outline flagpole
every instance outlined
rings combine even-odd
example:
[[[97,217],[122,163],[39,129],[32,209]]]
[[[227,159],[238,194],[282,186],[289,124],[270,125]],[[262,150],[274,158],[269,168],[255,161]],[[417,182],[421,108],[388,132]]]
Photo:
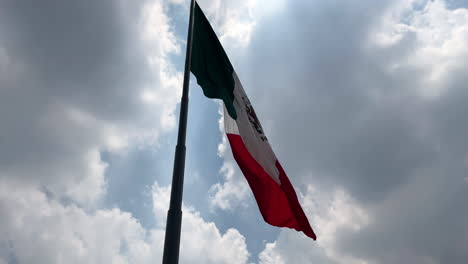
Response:
[[[185,64],[183,85],[183,89],[180,108],[179,125],[177,143],[175,153],[172,182],[170,204],[167,217],[163,257],[163,264],[178,264],[180,241],[182,213],[181,209],[182,201],[185,162],[186,146],[185,148],[187,121],[189,83],[190,79],[190,71],[192,47],[193,29],[193,12],[195,5],[195,0],[191,0],[188,28],[187,41]]]

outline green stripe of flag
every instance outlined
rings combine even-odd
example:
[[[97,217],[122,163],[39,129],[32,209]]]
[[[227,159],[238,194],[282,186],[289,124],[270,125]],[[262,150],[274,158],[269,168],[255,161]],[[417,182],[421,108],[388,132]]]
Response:
[[[233,68],[223,48],[211,26],[197,3],[196,3],[194,15],[194,24],[191,65],[191,72],[197,77],[197,82],[202,88],[205,95],[210,98],[217,98],[223,100],[229,114],[233,119],[237,119],[237,115],[233,103],[234,96],[233,93],[235,82],[233,76]]]

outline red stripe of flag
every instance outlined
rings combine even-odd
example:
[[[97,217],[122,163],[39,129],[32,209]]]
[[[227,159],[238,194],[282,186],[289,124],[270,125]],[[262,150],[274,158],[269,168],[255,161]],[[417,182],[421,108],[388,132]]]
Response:
[[[240,135],[226,133],[229,140],[234,157],[247,180],[249,185],[252,190],[264,220],[268,223],[274,226],[292,228],[305,234],[316,241],[316,236],[310,225],[306,216],[298,201],[295,191],[283,169],[277,160],[275,165],[280,173],[280,178],[281,185],[275,182],[271,176],[267,174],[263,168],[251,155],[246,148]]]

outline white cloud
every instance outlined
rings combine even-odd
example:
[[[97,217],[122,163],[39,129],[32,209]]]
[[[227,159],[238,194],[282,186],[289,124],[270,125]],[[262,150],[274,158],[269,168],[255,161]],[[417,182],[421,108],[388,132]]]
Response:
[[[73,204],[65,205],[50,197],[34,188],[25,187],[9,181],[0,180],[0,210],[2,217],[2,224],[0,228],[0,261],[9,262],[13,260],[22,263],[152,263],[161,261],[164,236],[164,228],[165,218],[160,216],[166,214],[170,191],[169,187],[161,187],[156,183],[153,188],[154,208],[159,225],[157,229],[145,230],[131,214],[123,212],[118,209],[89,211],[83,209]],[[180,259],[180,263],[242,263],[246,263],[249,254],[246,248],[245,239],[236,229],[228,229],[223,235],[214,223],[205,221],[195,209],[184,207]]]
[[[253,13],[257,4],[257,0],[233,0],[226,1],[214,0],[199,0],[200,5],[215,31],[217,32],[221,42],[228,53],[235,50],[239,52],[244,48],[249,45],[250,39],[254,30],[256,22],[255,23],[256,18]],[[231,60],[234,58],[231,55]]]
[[[382,24],[377,27],[371,37],[377,44],[389,47],[397,45],[404,42],[413,37],[414,39],[413,50],[403,58],[390,64],[389,70],[393,73],[404,70],[417,69],[424,71],[423,84],[419,89],[422,95],[431,97],[439,95],[446,88],[445,83],[451,72],[464,65],[464,61],[459,58],[468,55],[468,47],[466,44],[468,41],[468,13],[466,9],[449,10],[446,6],[446,2],[439,0],[426,2],[419,0],[414,0],[410,1],[402,1],[396,2],[395,6],[390,10],[382,20]],[[414,9],[418,5],[424,7],[420,9]]]
[[[135,219],[129,214],[116,209],[110,210],[99,210],[92,213],[88,213],[75,205],[64,206],[55,200],[48,198],[44,193],[32,188],[28,188],[3,180],[0,183],[0,209],[2,217],[2,224],[0,228],[1,238],[1,244],[10,246],[0,248],[0,257],[9,263],[9,258],[15,260],[19,263],[111,263],[123,263],[127,261],[123,247],[144,241],[145,231]]]
[[[267,243],[264,250],[259,255],[260,263],[290,263],[294,262],[303,263],[367,263],[365,261],[341,254],[336,243],[337,233],[347,230],[357,232],[369,223],[370,219],[368,214],[365,209],[361,207],[343,190],[336,190],[330,193],[319,192],[309,185],[301,203],[317,235],[317,240],[314,241],[298,232],[286,229],[282,230],[277,240],[271,243]]]
[[[231,160],[229,161],[225,160],[221,169],[220,172],[224,177],[224,182],[214,184],[210,189],[210,201],[212,209],[232,210],[248,206],[250,203],[247,198],[251,197],[249,188],[246,182],[240,177],[244,177],[239,170],[236,163]]]
[[[206,222],[194,208],[183,205],[183,215],[181,237],[181,263],[192,263],[195,261],[198,263],[246,263],[249,255],[246,247],[245,238],[236,229],[230,228],[223,235],[213,222]],[[153,187],[153,201],[155,214],[157,218],[157,222],[159,226],[164,227],[166,223],[166,216],[169,203],[170,191],[170,187],[161,187],[156,183]]]
[[[302,205],[315,229],[318,236],[317,245],[322,248],[327,256],[334,261],[340,263],[363,263],[363,261],[340,255],[340,252],[336,249],[337,237],[337,233],[346,230],[353,232],[358,232],[364,227],[368,225],[371,220],[369,213],[350,196],[345,190],[339,189],[335,190],[329,195],[326,193],[317,191],[316,189],[309,185],[305,196],[302,201]]]
[[[255,14],[253,13],[257,11],[257,4],[258,0],[199,0],[198,2],[204,13],[208,18],[212,26],[223,44],[224,48],[228,50],[234,50],[238,48],[244,48],[249,44],[251,36],[255,27],[255,19],[261,13]],[[190,4],[190,0],[169,0],[169,2],[173,4],[182,5],[187,11]]]
[[[104,175],[107,164],[102,161],[98,150],[93,150],[85,155],[85,161],[88,165],[88,169],[89,171],[85,174],[87,177],[81,180],[75,185],[66,190],[67,195],[76,201],[81,204],[85,204],[93,201],[103,193],[105,192],[105,182]]]
[[[218,146],[218,156],[223,159],[223,164],[220,170],[220,173],[223,177],[224,183],[217,183],[211,186],[210,191],[210,200],[211,208],[214,210],[218,209],[232,211],[232,210],[248,206],[253,202],[248,200],[248,197],[252,198],[251,192],[247,183],[232,155],[232,153],[226,136],[224,130],[224,118],[222,109],[220,105],[219,112],[221,116],[218,121],[219,129],[222,135],[222,141]]]
[[[268,243],[265,245],[265,249],[259,254],[259,261],[260,263],[277,264],[284,264],[286,263],[284,259],[281,255],[281,254],[277,252],[276,247],[276,242],[272,242],[274,243]]]

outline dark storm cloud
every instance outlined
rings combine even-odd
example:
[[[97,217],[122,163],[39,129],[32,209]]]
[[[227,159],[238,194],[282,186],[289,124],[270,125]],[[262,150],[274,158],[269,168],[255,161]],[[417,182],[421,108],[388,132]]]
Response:
[[[263,120],[271,142],[294,183],[344,188],[368,210],[373,220],[370,225],[359,232],[340,232],[336,238],[341,252],[380,263],[435,261],[439,263],[463,263],[468,258],[467,207],[463,205],[468,201],[468,187],[464,182],[466,167],[468,123],[463,121],[468,109],[466,102],[466,64],[462,63],[443,78],[441,95],[430,98],[421,95],[428,74],[425,69],[406,64],[393,71],[388,70],[392,63],[404,61],[419,47],[415,34],[408,31],[396,45],[380,47],[370,45],[370,37],[392,1],[362,1],[350,3],[342,1],[315,2],[291,1],[287,8],[261,22],[253,36],[248,59],[243,63],[245,84],[258,110],[259,118]],[[425,3],[414,8],[412,13],[425,7]]]
[[[128,94],[121,90],[131,85],[137,86],[141,76],[149,74],[148,69],[141,67],[144,61],[137,28],[141,5],[126,5],[113,1],[8,1],[2,3],[1,16],[2,44],[7,54],[13,58],[15,63],[24,66],[26,73],[31,74],[28,79],[28,83],[20,82],[15,89],[38,91],[31,100],[38,100],[38,96],[45,100],[53,100],[50,94],[68,100],[74,100],[74,103],[84,104],[105,117],[114,118],[120,114],[126,114],[126,110],[135,104],[135,98],[127,98]],[[112,97],[113,101],[106,100],[110,89],[115,93]]]
[[[114,128],[146,126],[143,119],[148,115],[142,115],[146,108],[141,102],[139,90],[147,84],[157,88],[159,77],[157,71],[151,70],[142,40],[142,8],[145,1],[134,1],[130,4],[120,1],[1,1],[0,6],[0,64],[5,66],[0,69],[0,118],[2,125],[0,136],[0,172],[4,175],[27,178],[46,184],[53,184],[73,178],[76,183],[82,178],[89,163],[82,155],[103,146],[109,131],[108,123]]]
[[[430,125],[425,132],[431,134],[431,142],[437,149],[437,153],[432,163],[425,166],[418,167],[418,171],[408,176],[410,183],[395,192],[395,196],[380,205],[375,211],[376,218],[373,224],[360,234],[348,234],[343,237],[341,247],[372,259],[390,263],[411,261],[415,262],[422,261],[416,257],[430,256],[436,263],[465,263],[468,258],[468,210],[466,204],[468,200],[468,185],[463,182],[468,167],[467,158],[468,145],[466,139],[468,127],[464,119],[468,110],[464,99],[467,95],[466,86],[466,75],[460,71],[454,71],[446,86],[448,91],[434,102],[426,106],[426,111],[430,116]],[[468,65],[462,65],[465,70]]]
[[[389,190],[402,183],[411,171],[430,159],[430,150],[414,132],[415,125],[407,114],[417,114],[419,99],[405,89],[412,80],[396,80],[384,74],[383,69],[377,68],[382,62],[377,59],[365,48],[369,32],[374,22],[385,11],[385,3],[362,2],[358,5],[345,5],[332,2],[322,5],[296,4],[278,21],[282,22],[262,30],[254,35],[252,55],[259,58],[253,62],[257,64],[252,67],[252,76],[259,76],[251,86],[268,87],[267,91],[272,101],[279,102],[284,108],[276,107],[268,111],[279,130],[271,129],[271,137],[273,141],[278,137],[304,140],[291,140],[286,144],[278,144],[280,157],[286,159],[294,174],[303,175],[310,170],[310,164],[324,176],[336,178],[342,184],[356,188],[356,196],[364,200],[373,199],[381,199]],[[257,47],[255,40],[269,38],[269,43],[277,43],[270,49]],[[295,155],[282,157],[282,153],[296,153]],[[282,73],[272,76],[271,72]],[[380,95],[377,101],[374,94]],[[267,64],[275,67],[265,68]]]

